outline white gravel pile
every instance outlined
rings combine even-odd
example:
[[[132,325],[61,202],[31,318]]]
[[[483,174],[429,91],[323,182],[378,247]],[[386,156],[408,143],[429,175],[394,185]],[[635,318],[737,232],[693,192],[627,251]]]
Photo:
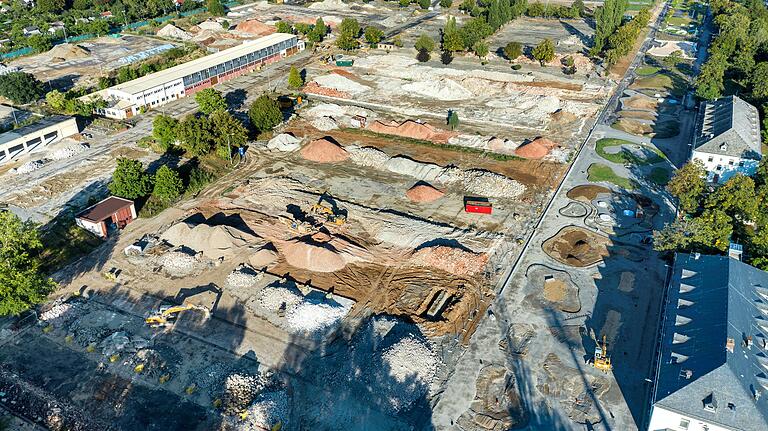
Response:
[[[466,100],[473,97],[473,93],[456,82],[450,79],[439,79],[435,80],[419,81],[406,84],[401,87],[404,92],[422,96],[427,98],[448,101]]]
[[[383,168],[391,172],[407,176],[411,176],[424,181],[435,181],[444,169],[440,166],[435,164],[419,162],[403,156],[397,156],[390,158],[385,164]]]
[[[371,147],[348,146],[344,148],[348,151],[350,159],[354,163],[361,166],[382,169],[384,165],[390,158],[386,153],[375,148]]]
[[[310,124],[317,129],[321,131],[328,131],[338,129],[338,124],[333,118],[325,116],[326,117],[319,117],[314,119],[310,121]]]
[[[392,382],[390,389],[390,407],[396,412],[408,406],[417,399],[427,394],[436,375],[438,367],[438,359],[430,347],[424,342],[411,335],[402,339],[384,351],[381,356],[384,368]]]
[[[302,302],[303,298],[301,294],[297,289],[277,286],[267,286],[260,292],[256,302],[261,308],[272,311],[277,311],[284,303],[287,309]]]
[[[350,7],[346,3],[341,0],[322,0],[324,1],[316,2],[311,4],[306,8],[313,10],[324,10],[343,11],[350,10]]]
[[[280,133],[267,142],[267,148],[285,152],[289,152],[294,151],[300,148],[300,144],[301,140],[295,136],[285,133]]]
[[[179,251],[169,251],[160,258],[160,262],[166,272],[172,275],[181,275],[190,273],[194,271],[197,265],[198,261],[195,256]]]
[[[226,414],[236,414],[241,411],[249,405],[261,391],[264,387],[264,381],[260,377],[246,374],[235,373],[228,376],[224,382],[225,392],[223,398],[223,407]]]
[[[36,160],[30,161],[22,165],[15,169],[16,174],[23,174],[32,172],[37,170],[41,168],[46,164],[48,160],[42,159],[44,160]]]
[[[289,410],[287,393],[283,390],[277,391],[265,392],[259,395],[247,410],[247,416],[245,420],[238,423],[239,429],[245,431],[259,431],[271,429],[279,422],[282,422],[282,429],[290,429],[288,426],[288,416]]]
[[[248,266],[236,269],[227,276],[226,282],[227,286],[237,288],[247,288],[254,285],[263,278],[263,272],[258,272]]]
[[[315,78],[314,81],[315,82],[322,87],[329,88],[334,90],[341,91],[351,94],[359,94],[370,90],[370,87],[358,83],[352,80],[337,74],[334,73],[321,76]]]
[[[171,24],[168,24],[162,28],[163,29],[158,30],[156,34],[161,37],[165,37],[177,39],[182,40],[191,40],[193,37],[193,35]]]
[[[349,312],[349,308],[343,306],[324,303],[316,303],[307,301],[290,308],[287,311],[287,322],[290,328],[298,332],[309,333],[315,333],[328,328],[338,323]]]
[[[52,152],[49,157],[53,160],[61,160],[69,158],[81,153],[85,151],[90,148],[88,144],[80,143],[74,143],[58,149]]]
[[[76,307],[76,304],[66,303],[60,303],[53,306],[48,310],[44,312],[39,315],[39,320],[50,324],[57,325],[61,323],[70,317],[69,315],[73,312]]]
[[[345,108],[337,104],[327,103],[323,103],[309,109],[302,114],[311,117],[340,117],[346,115],[346,112]]]

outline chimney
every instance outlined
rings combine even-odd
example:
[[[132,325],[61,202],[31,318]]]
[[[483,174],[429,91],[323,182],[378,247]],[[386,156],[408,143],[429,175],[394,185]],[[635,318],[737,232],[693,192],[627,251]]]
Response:
[[[726,346],[726,350],[727,350],[731,353],[735,352],[734,351],[735,342],[733,338],[727,338]]]
[[[753,342],[752,336],[746,336],[744,339],[743,343],[743,347],[746,347],[747,349],[751,349]]]
[[[740,244],[735,243],[731,242],[729,246],[728,252],[728,256],[735,259],[740,261],[742,260],[743,250],[743,246]]]

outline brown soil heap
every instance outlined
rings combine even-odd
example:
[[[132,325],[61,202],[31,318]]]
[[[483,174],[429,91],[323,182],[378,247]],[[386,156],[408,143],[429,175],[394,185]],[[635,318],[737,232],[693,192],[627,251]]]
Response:
[[[249,257],[248,263],[255,268],[260,269],[271,265],[277,261],[278,256],[276,252],[272,248],[271,244],[270,244],[261,248]]]
[[[237,253],[238,249],[251,245],[263,244],[263,240],[255,236],[230,226],[219,225],[213,226],[205,224],[191,225],[181,221],[168,229],[161,235],[162,239],[175,246],[185,246],[197,252],[201,252],[208,258],[215,259],[224,256],[231,256]]]
[[[597,198],[598,194],[607,193],[611,193],[611,190],[605,187],[596,185],[588,184],[576,186],[569,190],[566,194],[568,198],[581,201],[584,201],[588,203]]]
[[[543,250],[551,257],[561,263],[577,267],[584,267],[592,265],[601,261],[604,257],[609,255],[608,248],[612,243],[610,239],[606,237],[576,226],[567,226],[560,231],[557,235],[546,240],[542,246]]]
[[[80,46],[72,44],[65,43],[65,44],[58,45],[51,49],[48,54],[51,58],[62,59],[58,61],[64,61],[74,59],[82,58],[86,58],[91,55],[89,50]]]
[[[327,163],[338,162],[346,160],[349,156],[348,152],[343,147],[332,141],[332,138],[327,137],[325,138],[317,139],[312,141],[302,149],[300,153],[303,158],[316,162],[323,163]]]
[[[441,191],[428,184],[424,183],[419,183],[410,188],[406,193],[406,197],[413,202],[425,203],[434,201],[444,196],[444,192]]]
[[[518,147],[515,151],[515,155],[530,159],[541,159],[548,155],[552,149],[558,147],[558,144],[546,138],[540,137],[531,142]]]
[[[240,32],[263,36],[271,34],[276,32],[275,27],[267,25],[257,20],[247,20],[239,23],[235,28],[235,30]]]
[[[417,265],[437,268],[455,275],[470,275],[482,272],[488,260],[487,254],[483,253],[476,253],[452,247],[444,246],[434,246],[420,249],[413,253],[411,261]]]
[[[349,99],[352,97],[349,93],[329,88],[323,87],[313,81],[308,83],[303,87],[303,91],[310,93],[332,97],[340,98],[345,99]]]
[[[379,121],[375,121],[369,125],[368,129],[377,133],[395,135],[414,139],[425,140],[440,143],[446,143],[452,137],[459,134],[455,132],[445,131],[425,123],[419,123],[412,120],[408,120],[400,123],[394,121],[387,123],[383,123]]]
[[[334,248],[328,244],[317,244],[296,240],[285,242],[282,246],[282,252],[285,259],[288,264],[297,268],[304,269],[315,272],[334,272],[342,269],[346,266],[346,262]]]

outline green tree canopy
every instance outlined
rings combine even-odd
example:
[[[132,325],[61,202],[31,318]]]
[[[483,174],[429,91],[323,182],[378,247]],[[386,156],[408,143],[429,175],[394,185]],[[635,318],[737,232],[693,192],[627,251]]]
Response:
[[[211,130],[212,128],[210,121],[205,117],[197,117],[193,115],[189,115],[180,122],[176,128],[176,136],[182,148],[189,152],[192,156],[202,156],[208,154],[213,150],[214,142],[214,137]]]
[[[212,88],[207,88],[197,92],[194,96],[200,111],[204,114],[208,115],[218,110],[227,110],[227,103],[221,92]]]
[[[252,125],[258,133],[269,131],[282,122],[283,118],[282,113],[279,108],[277,101],[266,95],[262,95],[253,102],[248,111],[248,115]]]
[[[447,9],[451,7],[453,3],[453,0],[440,0],[439,5],[443,8]]]
[[[595,33],[593,41],[593,46],[591,50],[592,55],[598,55],[604,48],[609,38],[621,24],[625,12],[629,4],[628,0],[606,0],[603,5],[597,8],[594,13],[595,27]]]
[[[214,16],[224,16],[226,13],[225,7],[220,0],[206,0],[206,6],[209,13]]]
[[[52,90],[46,94],[45,99],[48,106],[52,109],[60,112],[64,110],[66,101],[67,100],[65,94],[57,90]]]
[[[418,51],[424,50],[428,52],[433,52],[435,48],[435,43],[433,39],[426,34],[422,33],[416,41],[415,44],[415,49]]]
[[[153,129],[152,134],[154,139],[166,149],[176,142],[177,138],[176,134],[179,121],[170,116],[164,115],[159,115],[153,119]]]
[[[33,306],[44,302],[48,294],[54,291],[55,285],[53,281],[41,273],[38,253],[42,246],[39,236],[38,226],[29,221],[23,222],[15,215],[8,211],[0,211],[0,316],[17,315]]]
[[[531,53],[534,59],[536,59],[542,66],[547,63],[553,60],[555,56],[555,50],[554,45],[551,39],[545,38],[535,47],[533,49]]]
[[[364,35],[365,39],[369,44],[374,45],[379,43],[384,36],[384,32],[380,28],[373,26],[369,26],[365,28]]]
[[[690,214],[698,210],[701,203],[702,194],[706,188],[706,171],[702,163],[698,161],[692,161],[677,170],[667,185],[667,189],[671,195],[678,199],[680,210]]]
[[[129,199],[134,199],[145,196],[150,193],[152,185],[151,177],[144,171],[144,167],[140,161],[126,158],[118,158],[116,169],[113,174],[112,179],[108,186],[109,191],[114,195]]]
[[[489,52],[489,47],[487,43],[483,41],[477,41],[473,46],[473,51],[478,57],[483,58],[487,56]]]
[[[167,204],[177,200],[183,191],[183,184],[177,172],[166,165],[164,165],[159,168],[155,174],[152,195]]]
[[[286,21],[280,20],[282,21],[279,21],[275,24],[277,33],[281,33],[292,34],[293,32],[293,25],[290,23]]]
[[[304,85],[304,80],[301,75],[299,71],[296,67],[292,65],[289,72],[288,80],[288,84],[290,88],[297,89]]]
[[[448,125],[450,126],[451,130],[455,130],[458,127],[459,123],[459,118],[457,112],[453,110],[452,109],[449,113],[447,120]]]
[[[40,12],[47,13],[57,13],[63,11],[66,3],[65,0],[37,0],[35,3],[35,9]]]
[[[523,53],[522,45],[518,42],[511,42],[507,43],[503,50],[504,53],[508,60],[513,61],[522,55]]]
[[[307,35],[308,40],[316,43],[322,41],[329,30],[320,16],[316,21],[316,22],[313,28]]]
[[[217,111],[211,115],[210,119],[212,124],[214,138],[217,149],[221,149],[220,152],[229,156],[228,152],[233,148],[244,146],[248,140],[248,131],[241,121],[226,111]],[[226,154],[223,150],[227,150]]]
[[[755,184],[753,179],[747,176],[740,174],[736,174],[729,179],[708,196],[705,202],[704,206],[709,209],[715,209],[723,211],[733,217],[742,222],[749,222],[754,220],[757,216],[759,202],[755,193]]]
[[[0,95],[18,104],[25,104],[34,102],[44,95],[43,84],[32,75],[24,72],[11,72],[0,76]]]
[[[425,10],[429,8],[431,5],[431,4],[430,0],[418,0],[418,5],[419,3],[420,8]]]
[[[442,47],[444,51],[453,52],[464,50],[464,44],[456,22],[455,17],[450,17],[447,22],[442,32]]]
[[[360,35],[361,29],[358,21],[352,18],[344,18],[339,26],[339,34],[336,41],[336,45],[343,50],[352,50],[357,48],[359,44],[358,40],[357,40]]]

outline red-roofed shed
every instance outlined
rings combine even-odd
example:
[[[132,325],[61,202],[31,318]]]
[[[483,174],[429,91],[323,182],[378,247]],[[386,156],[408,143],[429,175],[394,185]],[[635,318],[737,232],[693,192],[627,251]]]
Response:
[[[80,212],[75,217],[77,225],[103,238],[107,238],[111,232],[123,228],[129,223],[137,217],[134,202],[130,200],[114,196],[111,196]]]

